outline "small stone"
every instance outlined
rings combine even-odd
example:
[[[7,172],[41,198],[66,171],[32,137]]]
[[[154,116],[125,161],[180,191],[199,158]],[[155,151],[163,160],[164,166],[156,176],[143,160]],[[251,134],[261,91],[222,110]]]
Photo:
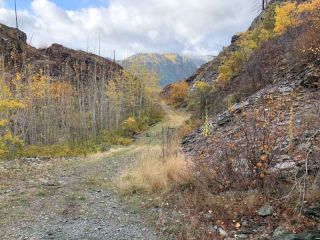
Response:
[[[286,161],[288,162],[277,163],[273,168],[276,170],[281,170],[292,169],[296,167],[296,163],[293,161]]]
[[[249,237],[247,235],[243,234],[236,234],[235,237],[237,239],[246,239]]]
[[[218,232],[218,226],[214,225],[215,226],[211,226],[210,230],[213,234],[214,233]]]
[[[287,86],[286,86],[279,88],[279,90],[280,93],[291,92],[292,90],[292,88]]]
[[[212,213],[208,213],[204,215],[205,219],[207,220],[211,220],[213,217]]]
[[[310,149],[311,145],[311,143],[303,143],[299,145],[298,148],[299,150],[304,151],[308,151]]]
[[[224,112],[223,114],[218,117],[217,124],[220,126],[222,126],[231,121],[231,116],[229,112]]]
[[[277,238],[284,235],[291,234],[286,228],[280,225],[280,226],[277,227],[273,233],[273,238]]]
[[[270,235],[268,234],[263,234],[257,237],[259,238],[256,239],[261,240],[266,240],[270,239]]]
[[[223,236],[227,236],[228,235],[226,231],[224,229],[220,228],[218,230],[220,235]]]
[[[265,217],[266,216],[271,215],[273,211],[273,207],[269,205],[266,205],[264,206],[258,210],[258,215],[261,216]]]

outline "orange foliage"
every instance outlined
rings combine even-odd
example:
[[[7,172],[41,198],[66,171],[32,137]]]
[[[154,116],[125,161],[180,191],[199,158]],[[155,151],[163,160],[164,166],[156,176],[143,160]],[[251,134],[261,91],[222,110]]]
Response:
[[[188,100],[189,94],[189,86],[187,82],[183,81],[171,85],[170,93],[168,101],[168,103],[175,106],[179,106],[183,104]]]
[[[71,87],[69,83],[55,82],[51,84],[51,90],[52,94],[54,97],[59,98],[61,97],[69,94],[71,90]]]

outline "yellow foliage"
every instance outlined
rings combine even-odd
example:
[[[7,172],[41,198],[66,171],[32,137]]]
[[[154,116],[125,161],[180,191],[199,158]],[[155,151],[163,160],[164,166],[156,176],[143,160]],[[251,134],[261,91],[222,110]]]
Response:
[[[136,133],[140,132],[139,126],[138,123],[134,117],[129,117],[128,119],[123,122],[122,126],[125,131],[128,131],[132,133]]]
[[[3,127],[7,125],[8,124],[8,120],[4,119],[0,119],[0,127]]]
[[[274,37],[274,33],[271,31],[265,29],[261,29],[259,36],[260,43],[261,43],[270,39]]]
[[[219,85],[223,85],[228,81],[232,78],[231,77],[238,73],[239,68],[242,66],[241,61],[240,52],[234,52],[229,55],[229,56],[224,58],[223,64],[219,67],[219,74],[217,78],[217,84]]]
[[[287,2],[281,6],[277,6],[276,9],[276,13],[275,18],[276,22],[275,23],[275,27],[274,31],[279,34],[281,34],[289,27],[293,27],[298,25],[297,14],[297,3],[295,2]]]
[[[318,20],[319,22],[320,16],[319,18],[320,12],[320,0],[310,0],[312,1],[307,1],[298,5],[296,2],[287,2],[281,6],[276,7],[275,23],[275,27],[274,31],[279,34],[281,34],[287,29],[290,27],[294,27],[300,25],[303,19],[304,18],[310,20]],[[304,15],[302,19],[299,18],[299,14],[300,14],[303,13]]]
[[[194,86],[199,93],[206,93],[213,87],[210,84],[202,81],[197,81],[194,85]]]
[[[4,100],[0,100],[0,111],[4,111],[20,109],[25,107],[25,104],[22,103],[17,100],[3,99]]]
[[[320,0],[311,0],[313,1],[308,1],[303,3],[298,6],[298,11],[299,13],[308,12],[317,12],[319,13],[320,9]],[[318,19],[319,17],[319,16],[318,14]]]
[[[16,75],[16,79],[15,80],[19,82],[20,80],[21,82],[22,77],[20,73],[17,73]]]
[[[38,99],[43,99],[46,94],[46,88],[49,79],[45,76],[41,75],[36,75],[38,76],[33,76],[32,79],[31,83],[29,85],[32,96],[30,96],[31,98]]]

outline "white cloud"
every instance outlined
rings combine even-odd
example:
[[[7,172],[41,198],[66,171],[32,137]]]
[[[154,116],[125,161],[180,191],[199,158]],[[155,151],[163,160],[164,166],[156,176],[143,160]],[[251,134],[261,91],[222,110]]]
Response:
[[[97,52],[99,32],[101,37],[102,55],[111,56],[114,48],[117,52],[118,57],[122,58],[137,52],[175,52],[193,54],[216,54],[223,46],[228,44],[232,35],[236,32],[242,31],[246,29],[256,14],[253,10],[257,0],[240,1],[236,0],[200,0],[196,1],[192,0],[110,0],[109,7],[99,8],[84,8],[79,10],[69,11],[60,8],[49,0],[33,0],[30,10],[19,11],[19,20],[21,29],[27,33],[30,38],[33,34],[32,44],[38,47],[47,46],[55,42],[77,49],[86,49],[88,44],[90,51]],[[2,7],[3,0],[0,0],[0,22],[14,26],[14,11]]]

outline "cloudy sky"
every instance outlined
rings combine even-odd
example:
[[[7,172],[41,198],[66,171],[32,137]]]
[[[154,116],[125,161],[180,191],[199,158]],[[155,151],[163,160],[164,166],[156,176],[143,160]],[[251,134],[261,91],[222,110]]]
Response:
[[[260,0],[137,0],[17,0],[19,25],[22,30],[27,33],[29,42],[35,47],[46,47],[56,42],[72,48],[86,50],[96,53],[98,52],[99,34],[101,41],[101,55],[111,57],[115,48],[118,58],[124,58],[139,52],[176,52],[182,54],[207,55],[216,55],[222,47],[228,45],[233,34],[247,29],[254,17],[258,14]],[[15,25],[13,0],[0,0],[0,22],[10,26]]]

